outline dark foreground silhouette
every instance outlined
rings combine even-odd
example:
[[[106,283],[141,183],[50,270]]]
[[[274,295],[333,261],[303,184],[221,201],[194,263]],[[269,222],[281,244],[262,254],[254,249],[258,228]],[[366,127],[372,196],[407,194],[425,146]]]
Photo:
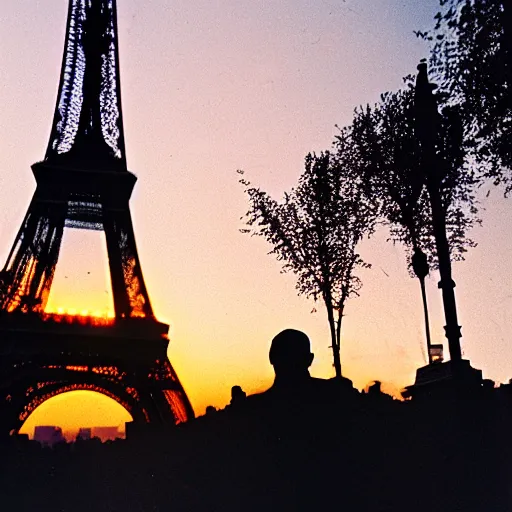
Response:
[[[275,371],[275,383],[264,393],[247,397],[239,386],[233,386],[231,403],[222,411],[209,410],[208,414],[171,430],[164,431],[153,428],[127,434],[129,439],[103,444],[94,440],[56,446],[52,451],[22,438],[11,438],[2,448],[0,491],[0,509],[8,511],[155,511],[188,510],[221,511],[325,510],[360,511],[512,511],[510,447],[512,393],[508,385],[497,389],[487,385],[472,394],[450,390],[439,397],[400,402],[382,393],[377,383],[366,393],[359,393],[349,380],[326,380],[311,378],[308,369],[313,359],[307,336],[299,331],[287,330],[274,337],[270,351],[270,361]]]

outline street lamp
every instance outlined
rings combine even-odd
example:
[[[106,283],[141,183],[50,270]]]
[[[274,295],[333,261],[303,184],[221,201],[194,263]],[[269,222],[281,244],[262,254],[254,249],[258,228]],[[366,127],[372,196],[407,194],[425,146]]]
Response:
[[[462,360],[462,356],[460,344],[461,328],[458,324],[456,305],[454,289],[455,283],[452,278],[450,252],[446,228],[446,214],[442,204],[440,189],[443,177],[442,167],[437,152],[437,143],[441,121],[437,106],[437,102],[433,92],[436,86],[428,82],[427,63],[423,62],[418,65],[418,72],[415,89],[416,133],[420,146],[420,166],[425,179],[432,211],[432,219],[440,276],[439,287],[442,291],[445,320],[445,333],[447,338],[451,361],[457,363]]]
[[[423,251],[415,246],[413,255],[411,259],[413,270],[418,279],[419,279],[422,293],[423,305],[425,321],[426,336],[429,364],[432,364],[432,347],[430,334],[429,317],[425,283],[425,279],[429,272],[429,267],[427,257]]]

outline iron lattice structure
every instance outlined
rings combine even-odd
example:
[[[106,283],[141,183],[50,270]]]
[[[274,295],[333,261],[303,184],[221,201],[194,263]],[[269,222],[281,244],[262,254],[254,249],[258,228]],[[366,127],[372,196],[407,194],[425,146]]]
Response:
[[[31,166],[38,186],[0,276],[0,372],[0,390],[5,412],[2,427],[16,430],[36,407],[51,396],[74,389],[91,389],[107,395],[123,405],[137,422],[179,423],[193,417],[193,409],[166,355],[168,327],[155,319],[143,277],[128,204],[137,178],[127,169],[121,109],[116,0],[70,0],[65,44],[59,90],[49,143],[44,160]],[[92,230],[103,230],[105,234],[116,319],[109,325],[97,325],[100,321],[75,321],[72,317],[44,314],[53,279],[65,227]]]

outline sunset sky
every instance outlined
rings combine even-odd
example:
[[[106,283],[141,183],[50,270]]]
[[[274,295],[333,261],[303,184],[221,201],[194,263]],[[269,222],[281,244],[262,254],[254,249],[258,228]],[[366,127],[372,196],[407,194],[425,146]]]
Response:
[[[328,149],[336,132],[335,124],[349,124],[354,106],[379,99],[379,93],[400,87],[403,75],[415,72],[418,61],[428,53],[423,43],[415,38],[412,30],[429,28],[438,0],[201,0],[191,1],[165,0],[118,0],[122,95],[128,166],[139,178],[130,204],[143,271],[157,318],[171,323],[169,355],[198,415],[210,404],[222,408],[229,400],[231,386],[238,384],[249,394],[270,386],[273,373],[268,361],[269,340],[282,329],[292,327],[304,330],[311,338],[315,359],[310,373],[321,378],[333,376],[327,320],[323,309],[296,295],[294,276],[281,274],[264,241],[239,233],[247,204],[235,170],[244,169],[247,179],[279,198],[297,182],[306,152]],[[68,1],[64,0],[18,0],[3,3],[0,18],[0,257],[2,266],[36,187],[29,165],[43,158],[49,136],[59,78]],[[425,364],[424,331],[419,284],[407,275],[404,249],[387,243],[384,230],[361,247],[362,254],[374,267],[361,273],[364,286],[360,296],[347,304],[342,346],[342,370],[360,389],[373,379],[383,380],[391,391],[413,382],[416,368]],[[511,239],[508,226],[512,205],[497,188],[482,204],[483,225],[471,233],[478,245],[454,270],[464,356],[488,378],[503,382],[512,376],[512,326],[508,313],[512,305]],[[70,230],[65,235],[49,307],[106,312],[113,308],[102,233]],[[56,424],[64,427],[115,424],[126,421],[126,414],[104,400],[83,393],[55,398],[37,409],[29,424]],[[433,342],[444,342],[442,306],[435,273],[428,282]],[[65,416],[74,407],[79,417]]]

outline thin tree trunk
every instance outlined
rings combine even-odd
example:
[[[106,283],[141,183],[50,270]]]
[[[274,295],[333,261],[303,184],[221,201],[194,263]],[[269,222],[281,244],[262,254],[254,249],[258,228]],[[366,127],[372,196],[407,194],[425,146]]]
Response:
[[[337,351],[338,355],[340,354],[341,342],[341,326],[344,313],[344,306],[347,296],[347,295],[344,291],[338,305],[338,317],[336,323],[336,337]]]
[[[421,277],[417,279],[419,279],[421,288],[423,304],[424,315],[426,335],[427,346],[428,356],[428,363],[432,365],[432,349],[431,351],[432,346],[430,334],[429,316],[427,299],[425,283],[425,277]]]
[[[335,377],[340,380],[342,376],[341,370],[341,366],[339,346],[337,342],[336,329],[336,322],[334,316],[334,308],[332,303],[332,299],[329,295],[329,297],[325,297],[325,303],[327,310],[329,324],[331,337],[331,344],[333,355],[333,362],[335,370]]]
[[[343,315],[344,305],[340,304],[340,306],[338,310],[338,316],[336,324],[336,339],[338,351],[340,351],[341,343],[341,327],[342,319]]]

